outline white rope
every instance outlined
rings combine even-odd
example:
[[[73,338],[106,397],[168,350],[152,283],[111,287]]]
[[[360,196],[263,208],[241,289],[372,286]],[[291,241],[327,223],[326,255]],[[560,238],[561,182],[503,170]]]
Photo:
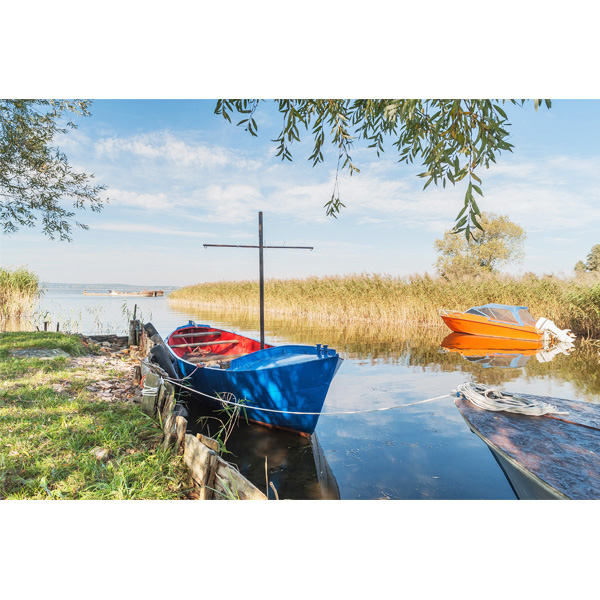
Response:
[[[181,384],[175,379],[166,378],[166,380],[182,388],[192,392],[206,397],[221,403],[230,405],[259,411],[275,413],[301,415],[319,415],[326,416],[369,413],[391,410],[430,402],[447,397],[451,397],[451,394],[446,394],[437,397],[406,404],[399,405],[381,408],[353,411],[327,412],[306,412],[286,411],[252,406],[247,404],[229,401],[207,394]]]
[[[536,400],[520,397],[507,392],[502,392],[493,388],[486,388],[485,386],[468,382],[458,386],[456,392],[463,395],[466,399],[474,405],[482,409],[490,411],[502,411],[533,416],[539,416],[547,414],[568,414],[568,412],[559,411],[556,407],[540,400]]]
[[[157,394],[160,388],[160,386],[163,380],[164,379],[160,378],[158,383],[157,386],[147,386],[145,380],[143,385],[142,394],[144,396],[153,396]]]

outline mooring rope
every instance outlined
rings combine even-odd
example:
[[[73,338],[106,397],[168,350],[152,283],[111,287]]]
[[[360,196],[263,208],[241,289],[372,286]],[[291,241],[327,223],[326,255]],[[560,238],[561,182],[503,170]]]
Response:
[[[142,391],[142,395],[145,396],[151,396],[157,394],[160,386],[153,387],[151,386],[147,386],[144,384]]]
[[[332,416],[380,412],[418,405],[462,394],[471,403],[481,409],[491,411],[502,411],[533,416],[538,416],[554,414],[559,415],[567,415],[569,412],[561,411],[554,406],[543,401],[520,397],[508,392],[502,392],[494,388],[489,388],[482,385],[469,382],[459,385],[452,393],[404,404],[372,409],[345,411],[321,412],[287,411],[254,406],[213,396],[181,384],[186,379],[176,379],[168,377],[161,377],[158,385],[154,387],[144,385],[141,395],[148,396],[156,395],[162,381],[167,381],[181,388],[223,404],[265,412],[296,415],[313,415]]]
[[[540,400],[536,400],[525,398],[506,392],[502,392],[494,388],[488,388],[482,385],[469,382],[458,386],[456,392],[463,395],[468,401],[479,408],[490,411],[502,411],[533,416],[540,416],[548,414],[554,414],[565,415],[569,412],[560,411],[554,406]]]
[[[163,379],[179,387],[221,403],[254,410],[259,411],[275,413],[299,415],[318,415],[327,416],[357,414],[386,411],[430,402],[452,396],[452,394],[446,394],[436,397],[405,404],[386,407],[373,409],[350,411],[322,412],[312,412],[288,411],[257,407],[242,403],[229,401],[222,398],[216,397],[210,395],[179,383],[180,380],[173,379],[165,376]]]

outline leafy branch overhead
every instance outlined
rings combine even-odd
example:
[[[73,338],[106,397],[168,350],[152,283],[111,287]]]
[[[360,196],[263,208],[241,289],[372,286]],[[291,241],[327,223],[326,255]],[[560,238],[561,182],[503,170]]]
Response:
[[[98,194],[106,188],[90,184],[93,175],[73,171],[66,156],[56,147],[52,146],[55,136],[77,127],[68,116],[89,116],[89,100],[14,100],[0,99],[0,223],[5,234],[14,233],[22,227],[33,227],[41,216],[42,231],[52,239],[71,240],[71,226],[75,213],[60,205],[65,201],[71,202],[74,209],[84,209],[88,204],[92,211],[100,211],[103,203]],[[89,227],[74,220],[75,225],[84,229]]]
[[[467,181],[464,204],[456,219],[454,232],[464,232],[467,239],[473,238],[474,227],[481,229],[481,213],[475,197],[484,195],[481,188],[482,180],[476,172],[482,166],[489,167],[503,151],[512,151],[512,145],[508,141],[508,117],[502,106],[506,101],[457,99],[401,100],[366,99],[350,100],[333,99],[325,100],[304,99],[300,100],[275,100],[283,120],[279,135],[273,140],[277,145],[277,155],[283,160],[292,160],[291,145],[300,141],[300,129],[312,134],[314,147],[309,159],[315,165],[324,161],[323,152],[326,134],[330,135],[332,144],[338,151],[337,173],[345,168],[351,175],[360,170],[352,161],[350,152],[355,141],[363,140],[380,155],[384,150],[384,141],[388,137],[397,150],[400,162],[411,163],[418,159],[425,170],[418,176],[425,179],[424,190],[432,183],[445,187],[447,183],[457,184],[463,180]],[[237,124],[254,136],[259,133],[254,115],[261,101],[257,99],[228,100],[222,99],[217,102],[215,112],[232,123],[232,115],[237,113],[243,117]],[[344,206],[340,200],[336,174],[336,181],[331,198],[325,205],[327,215],[336,216]],[[535,109],[543,102],[550,109],[551,101],[533,100]],[[526,100],[509,100],[514,105],[523,106]]]

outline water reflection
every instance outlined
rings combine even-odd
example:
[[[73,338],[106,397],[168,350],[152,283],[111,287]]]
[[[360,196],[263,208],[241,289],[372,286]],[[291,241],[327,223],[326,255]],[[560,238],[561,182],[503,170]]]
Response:
[[[423,328],[363,322],[335,325],[305,318],[293,319],[268,314],[266,318],[267,338],[272,343],[326,343],[342,354],[346,360],[331,388],[317,429],[323,456],[336,480],[341,498],[368,499],[515,499],[514,491],[488,450],[463,422],[450,397],[425,404],[412,404],[447,393],[466,380],[504,389],[558,397],[569,397],[594,402],[599,401],[600,383],[595,376],[598,365],[598,348],[593,341],[578,340],[575,352],[555,353],[550,360],[542,360],[544,348],[518,348],[516,352],[503,354],[500,347],[491,357],[493,347],[484,353],[488,360],[466,360],[443,326]],[[264,483],[264,456],[280,456],[287,451],[276,439],[258,429],[240,453],[248,463],[248,474]],[[260,326],[255,312],[196,311],[195,321],[226,324],[228,328],[252,335]],[[286,477],[294,478],[294,471],[289,468],[280,470],[279,485],[287,485]],[[482,356],[482,349],[472,348],[474,356]],[[321,497],[313,486],[314,499]],[[501,361],[510,358],[505,369]]]
[[[266,342],[271,343],[327,344],[346,358],[330,389],[312,442],[288,433],[268,430],[259,425],[239,425],[228,445],[242,472],[260,489],[266,492],[265,457],[269,477],[281,498],[402,499],[516,499],[515,494],[485,444],[469,430],[449,394],[467,380],[510,391],[600,403],[599,342],[577,339],[573,354],[557,354],[548,362],[540,362],[536,353],[517,368],[503,368],[465,359],[459,351],[440,350],[448,333],[447,327],[420,327],[361,322],[334,324],[304,317],[295,319],[266,313]],[[170,306],[167,297],[134,301],[164,337],[189,319],[259,338],[259,314],[252,311],[199,310],[192,307]],[[79,293],[46,294],[44,301],[51,310],[83,314],[85,331],[95,326],[89,306],[100,307],[92,313],[101,315],[103,322],[120,323],[125,331],[126,321],[122,315],[124,301],[117,298],[88,298]],[[128,311],[133,312],[134,302],[127,302]],[[414,403],[444,396],[428,403]]]
[[[340,492],[334,475],[328,463],[316,433],[309,438],[286,431],[268,428],[239,419],[226,442],[227,453],[222,456],[227,461],[236,465],[240,472],[271,499],[340,499]],[[222,414],[211,412],[205,409],[197,399],[187,394],[182,394],[178,399],[187,407],[189,415],[188,431],[193,434],[200,433],[210,436],[216,436],[221,424]]]
[[[551,347],[546,347],[541,340],[517,340],[470,335],[458,333],[450,333],[441,343],[442,350],[446,352],[457,352],[467,361],[478,364],[485,368],[495,367],[504,368],[523,368],[534,355],[539,362],[549,362],[560,354],[569,355],[575,350],[573,342],[561,342]]]
[[[272,343],[327,344],[335,349],[346,358],[364,365],[386,364],[412,367],[430,372],[462,372],[471,376],[479,383],[498,386],[523,377],[527,379],[550,378],[559,384],[568,382],[589,401],[595,401],[595,396],[600,395],[600,378],[596,377],[600,361],[600,341],[579,339],[567,349],[558,346],[548,352],[535,342],[525,352],[520,345],[513,354],[540,357],[535,360],[523,360],[519,366],[524,372],[513,371],[509,369],[491,369],[484,363],[465,360],[461,353],[447,350],[458,349],[458,345],[452,344],[461,334],[448,334],[448,329],[442,324],[438,327],[420,327],[374,322],[353,322],[334,324],[304,317],[296,319],[269,314],[266,318],[267,334]],[[232,329],[242,331],[249,335],[255,334],[259,328],[259,315],[252,311],[200,310],[189,308],[197,322],[220,323]]]

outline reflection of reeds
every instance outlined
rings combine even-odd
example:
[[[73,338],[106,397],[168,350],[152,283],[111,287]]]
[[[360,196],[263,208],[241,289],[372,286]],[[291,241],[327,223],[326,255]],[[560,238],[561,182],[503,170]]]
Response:
[[[523,376],[535,378],[551,378],[561,382],[567,382],[584,395],[600,395],[600,378],[596,377],[599,361],[597,340],[578,340],[575,352],[571,355],[558,355],[550,363],[540,363],[534,355],[527,362],[524,368],[488,368],[464,358],[460,352],[449,352],[441,349],[441,342],[451,332],[441,321],[434,326],[407,326],[400,324],[354,320],[335,324],[318,318],[277,315],[271,313],[267,316],[265,325],[267,341],[271,343],[326,344],[340,352],[343,357],[357,360],[361,364],[389,364],[432,373],[463,373],[477,383],[500,387]],[[196,309],[191,311],[197,321],[243,332],[257,332],[259,328],[259,317],[255,310]],[[494,351],[482,350],[482,356],[487,355]]]
[[[298,317],[312,316],[322,320],[342,322],[361,321],[415,325],[438,325],[440,321],[438,310],[442,308],[464,310],[472,306],[493,302],[504,304],[528,306],[535,317],[543,316],[552,320],[561,328],[570,328],[579,335],[600,336],[600,283],[598,278],[584,279],[563,279],[551,276],[538,277],[534,275],[515,277],[501,275],[451,280],[423,275],[404,277],[362,274],[336,277],[278,280],[265,281],[265,308],[270,314],[291,315]],[[197,284],[176,290],[168,297],[173,304],[210,308],[224,307],[253,310],[258,310],[258,283],[253,281]]]
[[[0,318],[5,319],[22,319],[32,308],[34,300],[39,296],[40,290],[38,278],[34,273],[22,267],[11,270],[0,268]]]

